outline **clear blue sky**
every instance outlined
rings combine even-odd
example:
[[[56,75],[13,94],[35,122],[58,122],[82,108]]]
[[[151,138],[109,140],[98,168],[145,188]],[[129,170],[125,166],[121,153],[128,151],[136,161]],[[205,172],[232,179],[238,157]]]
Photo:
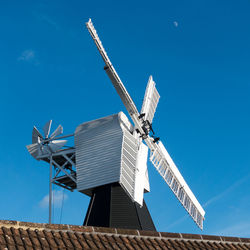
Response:
[[[36,1],[1,1],[0,12],[0,94],[1,119],[0,162],[1,173],[0,192],[0,219],[9,219],[22,221],[47,222],[48,214],[45,197],[48,193],[49,166],[44,163],[33,160],[24,146],[31,143],[31,135],[33,124],[42,127],[48,119],[53,119],[53,129],[59,124],[63,125],[65,134],[74,132],[75,128],[83,122],[126,110],[103,70],[103,63],[85,26],[85,22],[91,17],[106,49],[115,67],[131,96],[140,110],[148,77],[152,73],[161,97],[154,121],[153,127],[160,137],[194,193],[207,212],[203,233],[241,236],[250,237],[250,132],[250,14],[250,2],[246,0],[235,1],[231,0],[120,1],[40,1]],[[157,229],[161,231],[196,233],[200,231],[186,213],[167,186],[150,163],[148,164],[151,190],[145,197]],[[62,190],[55,186],[56,201],[54,211],[54,223],[82,224],[89,199],[80,193],[66,191],[62,215],[60,220]]]

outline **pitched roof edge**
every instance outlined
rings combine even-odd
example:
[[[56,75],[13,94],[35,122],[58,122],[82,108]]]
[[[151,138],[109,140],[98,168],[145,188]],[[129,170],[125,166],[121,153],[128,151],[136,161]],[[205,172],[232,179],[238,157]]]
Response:
[[[237,243],[248,244],[250,245],[250,238],[232,237],[221,236],[192,234],[180,233],[154,232],[156,231],[145,231],[130,229],[108,228],[102,227],[80,226],[75,225],[59,224],[36,223],[7,220],[0,220],[0,227],[13,228],[20,229],[28,230],[26,229],[44,231],[42,230],[55,231],[62,231],[83,233],[91,234],[89,233],[99,234],[112,235],[132,237],[159,238],[159,239],[163,238],[167,239],[176,240],[212,242]]]

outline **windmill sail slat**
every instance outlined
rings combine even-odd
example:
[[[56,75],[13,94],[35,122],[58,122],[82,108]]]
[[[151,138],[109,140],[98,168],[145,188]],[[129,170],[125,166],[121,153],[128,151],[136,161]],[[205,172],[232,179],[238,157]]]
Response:
[[[145,93],[144,99],[141,111],[141,114],[145,113],[145,120],[148,120],[151,124],[159,101],[160,96],[155,86],[155,82],[153,80],[152,76],[150,76],[149,79]]]
[[[52,139],[63,133],[63,128],[60,124],[55,131],[51,134],[50,138]]]
[[[67,142],[67,140],[53,140],[53,142],[52,140],[48,146],[52,152],[55,152],[64,146]]]
[[[35,159],[38,154],[39,156],[39,143],[33,143],[35,144],[27,145],[26,147],[31,155],[32,155]]]
[[[42,137],[41,133],[40,133],[36,127],[34,125],[32,133],[32,144],[39,142],[39,141]]]
[[[150,159],[153,164],[173,192],[189,214],[198,226],[202,229],[203,227],[203,222],[205,213],[203,209],[197,200],[187,184],[179,171],[165,148],[160,141],[159,144],[153,144],[150,146],[154,145]]]
[[[48,136],[50,132],[52,121],[53,120],[50,120],[44,125],[43,129],[45,138],[48,138]]]

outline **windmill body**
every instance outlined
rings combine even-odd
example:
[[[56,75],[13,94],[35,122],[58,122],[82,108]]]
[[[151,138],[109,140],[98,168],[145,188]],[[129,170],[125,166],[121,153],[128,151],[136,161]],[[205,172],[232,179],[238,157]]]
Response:
[[[144,146],[139,147],[139,140],[133,136],[133,127],[124,113],[120,112],[120,113],[81,124],[76,129],[74,138],[75,138],[76,165],[77,175],[77,190],[91,196],[93,189],[108,184],[115,183],[119,183],[131,198],[139,204],[143,205],[143,195],[145,187],[148,189],[149,185],[147,177],[147,167],[146,163],[147,157],[147,147],[143,144]]]

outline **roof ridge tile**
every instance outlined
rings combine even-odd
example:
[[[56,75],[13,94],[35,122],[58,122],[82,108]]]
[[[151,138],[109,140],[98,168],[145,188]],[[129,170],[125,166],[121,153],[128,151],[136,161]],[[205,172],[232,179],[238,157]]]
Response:
[[[32,235],[32,231],[36,231],[37,235],[39,231],[50,232],[54,235],[64,235],[64,233],[82,234],[83,236],[89,234],[94,234],[112,236],[118,236],[133,238],[138,237],[138,239],[142,238],[147,239],[154,239],[179,240],[201,242],[219,242],[224,244],[231,243],[238,243],[242,245],[250,245],[250,238],[233,237],[225,236],[208,235],[196,234],[183,233],[161,232],[142,230],[131,229],[109,228],[103,227],[83,226],[64,224],[57,224],[37,223],[27,222],[8,220],[0,220],[0,228],[3,232],[3,237],[7,234],[4,232],[10,232],[12,237],[16,236],[15,231],[17,228],[21,236],[24,234]],[[66,240],[71,241],[70,238]],[[5,238],[6,244],[7,242]],[[67,242],[64,243],[67,244]]]

